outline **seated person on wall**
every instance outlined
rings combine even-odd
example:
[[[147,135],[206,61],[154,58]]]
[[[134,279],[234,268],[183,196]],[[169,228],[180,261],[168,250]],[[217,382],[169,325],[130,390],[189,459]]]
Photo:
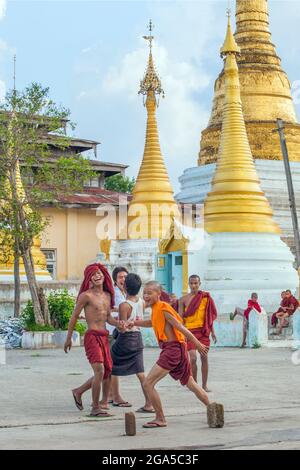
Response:
[[[295,312],[299,306],[299,302],[292,294],[290,290],[286,290],[285,295],[282,301],[279,309],[276,313],[272,315],[272,325],[276,326],[276,325],[279,320],[279,326],[278,330],[274,333],[279,335],[282,333],[282,329],[289,326],[288,318],[292,316]]]
[[[244,348],[246,345],[247,332],[249,327],[249,316],[252,309],[256,310],[258,313],[262,313],[262,309],[258,301],[258,297],[257,293],[253,293],[252,292],[251,297],[248,301],[248,304],[247,309],[239,308],[241,307],[236,307],[234,314],[230,314],[230,320],[234,320],[234,318],[238,315],[243,317],[243,339],[242,343],[241,348]]]
[[[273,327],[277,327],[276,326],[280,317],[277,317],[277,314],[280,313],[286,313],[288,304],[288,300],[286,295],[286,291],[282,291],[281,294],[281,300],[280,305],[278,309],[275,313],[272,314],[271,320],[271,324]]]

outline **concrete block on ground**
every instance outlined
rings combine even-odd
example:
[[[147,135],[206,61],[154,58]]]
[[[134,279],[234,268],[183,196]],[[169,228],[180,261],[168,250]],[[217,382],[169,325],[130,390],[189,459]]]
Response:
[[[207,406],[207,421],[210,428],[222,428],[224,425],[224,408],[222,404],[219,404],[215,402],[212,403]]]
[[[126,412],[125,415],[125,432],[127,436],[135,436],[136,434],[136,420],[134,412]]]

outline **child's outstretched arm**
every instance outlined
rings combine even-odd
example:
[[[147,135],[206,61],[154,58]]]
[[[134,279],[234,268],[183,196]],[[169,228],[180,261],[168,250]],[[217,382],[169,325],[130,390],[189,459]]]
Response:
[[[186,338],[190,341],[194,343],[197,349],[201,355],[206,356],[208,352],[208,348],[199,341],[198,341],[196,337],[175,318],[168,312],[167,311],[163,311],[166,321],[182,333],[183,333]]]
[[[141,327],[152,327],[152,323],[151,319],[147,319],[149,320],[137,320],[131,321],[127,323],[126,322],[126,327],[131,328],[134,326]]]
[[[83,308],[87,305],[88,301],[88,297],[86,293],[84,292],[79,296],[78,301],[77,301],[72,315],[69,321],[67,337],[64,346],[64,350],[66,354],[71,349],[72,345],[72,336],[76,323],[81,312]]]

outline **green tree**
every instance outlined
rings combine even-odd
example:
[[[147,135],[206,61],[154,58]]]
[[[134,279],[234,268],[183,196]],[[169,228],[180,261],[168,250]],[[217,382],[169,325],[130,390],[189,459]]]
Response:
[[[15,275],[15,314],[19,315],[20,295],[19,259],[22,258],[31,295],[36,324],[43,325],[48,323],[48,313],[43,294],[38,287],[35,275],[31,250],[35,238],[39,238],[47,224],[41,213],[41,208],[50,202],[59,205],[59,201],[65,196],[81,189],[85,181],[94,175],[88,161],[81,156],[75,158],[67,157],[65,151],[70,144],[70,139],[66,135],[66,125],[69,120],[70,111],[65,108],[57,105],[49,98],[49,88],[44,88],[38,83],[33,83],[20,92],[14,90],[8,93],[0,109],[0,262],[4,263],[14,259]],[[52,152],[55,148],[55,158]],[[20,181],[20,167],[22,176]]]
[[[108,177],[108,178],[105,179],[105,189],[118,192],[127,193],[132,193],[133,188],[135,184],[135,179],[133,178],[130,179],[129,177],[119,174]]]

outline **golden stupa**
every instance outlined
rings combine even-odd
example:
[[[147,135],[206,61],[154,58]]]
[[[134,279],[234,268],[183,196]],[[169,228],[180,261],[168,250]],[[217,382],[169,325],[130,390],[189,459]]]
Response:
[[[276,126],[276,119],[281,117],[285,122],[285,128],[286,138],[289,145],[289,157],[291,161],[300,161],[300,125],[298,124],[292,99],[289,79],[281,66],[281,60],[278,56],[272,40],[269,25],[268,0],[236,0],[236,26],[235,39],[241,50],[241,54],[237,59],[241,88],[241,96],[246,127],[252,153],[255,159],[265,159],[278,160],[283,158],[277,133],[271,133]],[[215,91],[211,116],[208,126],[202,133],[198,163],[200,165],[216,162],[220,138],[225,87],[224,69],[215,82]]]
[[[147,111],[147,122],[144,152],[142,161],[132,195],[132,199],[129,205],[128,214],[128,232],[129,238],[147,238],[151,239],[162,238],[166,235],[170,227],[172,216],[177,217],[179,213],[178,205],[175,201],[173,191],[160,148],[158,130],[156,118],[156,109],[158,105],[157,97],[164,94],[160,80],[155,70],[152,54],[152,24],[150,20],[149,30],[151,35],[143,37],[149,41],[150,50],[149,53],[148,65],[143,80],[141,80],[139,93],[146,97],[145,103]]]
[[[216,170],[212,182],[212,187],[207,196],[204,206],[204,222],[205,230],[210,233],[223,232],[280,233],[280,229],[274,220],[272,210],[260,186],[260,182],[256,170],[248,139],[243,115],[237,59],[240,49],[235,40],[231,30],[230,17],[228,13],[228,23],[226,39],[221,50],[221,56],[224,57],[225,99],[223,107],[222,126],[221,136]]]
[[[41,277],[46,280],[50,280],[51,277],[46,267],[46,259],[40,248],[41,246],[41,241],[36,237],[33,241],[33,245],[31,251],[36,275],[38,280]],[[2,247],[2,251],[0,253],[0,280],[4,281],[8,278],[12,278],[14,271],[14,258],[13,253],[10,247]],[[25,201],[26,199],[25,191],[22,182],[20,168],[18,158],[16,162],[15,174],[17,191],[20,201]],[[22,259],[20,257],[20,277],[24,279],[26,278],[26,274],[24,264]],[[16,119],[14,112],[11,119]],[[12,140],[11,145],[12,150],[14,145]],[[28,207],[26,211],[30,211],[30,207]],[[10,188],[8,188],[8,193],[10,192]],[[0,234],[0,243],[1,241],[1,232]],[[1,255],[3,250],[3,255]]]

